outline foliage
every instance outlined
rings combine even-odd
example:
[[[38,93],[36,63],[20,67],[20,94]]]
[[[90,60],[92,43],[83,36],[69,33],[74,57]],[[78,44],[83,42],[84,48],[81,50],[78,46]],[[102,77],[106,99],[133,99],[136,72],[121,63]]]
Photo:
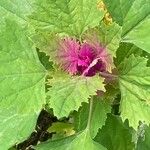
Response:
[[[33,0],[0,0],[0,15],[1,19],[0,26],[0,108],[0,150],[19,149],[17,145],[27,139],[35,129],[39,133],[38,126],[39,121],[38,117],[42,109],[45,109],[50,116],[48,124],[44,124],[47,135],[44,139],[33,145],[34,149],[41,150],[108,150],[146,150],[150,149],[149,139],[150,121],[149,117],[150,111],[150,41],[150,4],[149,0],[123,0],[121,1],[115,0]]]

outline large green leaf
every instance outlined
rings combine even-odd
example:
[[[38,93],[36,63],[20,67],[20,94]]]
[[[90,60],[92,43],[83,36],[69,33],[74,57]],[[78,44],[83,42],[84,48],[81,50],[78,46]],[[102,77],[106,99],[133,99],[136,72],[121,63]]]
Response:
[[[21,27],[14,21],[7,19],[5,23],[0,28],[0,35],[1,39],[0,46],[0,101],[0,150],[7,150],[11,146],[27,138],[34,129],[38,115],[42,107],[45,102],[45,94],[44,83],[45,71],[43,67],[40,63],[37,56],[36,52],[31,42],[26,35],[26,29]]]
[[[37,146],[36,149],[37,150],[79,150],[77,149],[82,150],[108,150],[101,145],[97,143],[91,139],[90,134],[88,130],[86,130],[78,134],[71,136],[67,138],[61,139],[60,140],[48,141]]]
[[[107,113],[110,113],[111,111],[111,105],[107,102],[101,98],[99,97],[94,97],[93,102],[92,117],[90,127],[91,136],[94,138],[96,135],[98,131],[98,129],[102,127],[105,123],[105,121],[107,117]],[[87,126],[89,110],[89,104],[85,103],[84,102],[81,108],[80,108],[78,112],[75,113],[75,119],[74,117],[75,121],[74,121],[75,123],[75,128],[77,131],[81,131],[85,129]]]
[[[122,34],[124,43],[125,42],[128,42],[133,43],[144,50],[150,53],[149,47],[150,49],[150,44],[149,40],[150,40],[149,36],[150,28],[150,1],[148,0],[132,0],[128,1],[124,0],[121,1],[115,0],[113,2],[110,0],[104,0],[105,3],[114,20],[123,26],[123,34]]]
[[[129,0],[131,1],[123,0],[120,1],[116,0],[112,0],[114,1],[108,0],[103,0],[106,5],[107,8],[109,12],[113,18],[118,24],[122,26],[124,22],[124,20],[133,3],[135,0]]]
[[[124,42],[128,42],[132,43],[141,48],[149,53],[150,53],[150,35],[149,37],[150,29],[150,15],[144,19],[141,23],[133,28],[132,29],[129,33],[124,36],[123,40]],[[149,9],[150,11],[150,6]]]
[[[87,27],[93,27],[97,26],[102,18],[103,18],[104,12],[100,11],[97,6],[97,0],[60,0],[37,0],[34,4],[33,6],[34,10],[32,15],[30,17],[32,20],[32,24],[34,24],[36,28],[47,31],[54,31],[58,33],[73,35],[80,37],[83,32],[89,28]]]
[[[122,63],[120,67],[120,73],[119,80],[122,97],[121,108],[121,116],[123,119],[124,121],[127,117],[129,120],[130,125],[134,127],[136,129],[139,121],[145,121],[146,123],[150,123],[149,115],[150,111],[150,68],[146,66],[147,63],[147,59],[140,57],[135,57],[132,55]]]
[[[132,141],[132,135],[130,131],[131,130],[127,124],[128,123],[123,123],[121,119],[120,118],[115,116],[109,115],[106,121],[105,126],[102,127],[102,129],[100,129],[98,134],[95,139],[95,140],[104,146],[109,150],[133,150],[134,148],[134,143]]]
[[[53,72],[53,79],[52,79],[49,81],[51,86],[52,86],[47,93],[48,96],[50,96],[50,107],[53,108],[54,114],[59,118],[69,115],[70,111],[74,110],[78,110],[78,109],[81,105],[82,102],[88,102],[88,98],[90,98],[90,95],[95,95],[97,90],[104,90],[104,86],[103,83],[104,79],[98,76],[97,75],[93,77],[77,76],[71,76],[68,74],[61,72]]]
[[[149,143],[150,139],[150,127],[149,126],[145,126],[143,130],[143,134],[142,132],[138,140],[136,150],[149,150],[150,148],[150,141]]]
[[[20,0],[22,1],[18,0],[1,0],[0,2],[0,6],[3,11],[5,11],[5,13],[9,13],[14,14],[13,18],[14,16],[15,18],[15,14],[17,16],[22,19],[25,20],[26,16],[29,15],[32,10],[31,4],[30,4],[28,0]],[[33,0],[32,1],[33,3]]]

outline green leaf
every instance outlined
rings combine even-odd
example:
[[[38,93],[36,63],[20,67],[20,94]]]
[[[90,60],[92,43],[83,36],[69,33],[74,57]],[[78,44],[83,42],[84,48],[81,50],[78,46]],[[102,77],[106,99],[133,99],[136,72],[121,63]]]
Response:
[[[100,27],[99,28],[99,33],[100,41],[108,50],[112,56],[116,57],[116,51],[119,46],[120,40],[121,42],[121,37],[122,29],[118,24],[114,23],[110,24],[109,26],[104,24],[105,23],[101,23]]]
[[[68,135],[74,133],[73,127],[74,129],[73,124],[69,123],[59,122],[55,122],[51,124],[53,125],[49,127],[47,131],[51,133],[55,132],[56,133],[62,133]]]
[[[103,79],[97,75],[93,77],[77,76],[71,76],[65,73],[61,72],[52,72],[54,78],[49,81],[51,86],[52,86],[47,93],[48,96],[50,96],[50,107],[53,108],[54,114],[55,115],[59,118],[69,115],[70,111],[74,110],[78,110],[78,109],[81,105],[82,102],[88,102],[88,97],[89,99],[91,95],[95,95],[97,90],[105,90],[104,87],[103,83],[104,79]]]
[[[98,134],[95,139],[95,140],[104,146],[109,150],[133,150],[134,148],[134,143],[132,141],[132,134],[130,132],[129,125],[128,127],[127,123],[123,123],[121,119],[119,117],[115,116],[109,115],[105,124],[106,125],[101,128],[103,129],[100,129]]]
[[[68,34],[74,36],[80,37],[84,31],[88,29],[89,27],[93,27],[97,26],[102,19],[104,14],[104,12],[100,11],[97,6],[97,0],[70,0],[61,0],[63,1],[57,0],[37,0],[34,4],[33,6],[34,10],[32,15],[30,16],[32,24],[34,24],[36,28],[46,31],[51,31],[64,34]]]
[[[136,131],[139,124],[139,121],[146,122],[144,123],[149,124],[150,122],[149,118],[150,110],[150,106],[146,105],[145,102],[140,101],[139,99],[134,96],[130,94],[129,94],[125,96],[125,94],[124,92],[124,96],[122,93],[123,97],[122,95],[122,100],[123,100],[121,104],[121,116],[123,120],[127,119],[128,117],[130,125],[131,125]],[[124,90],[125,93],[126,91]]]
[[[120,63],[124,61],[125,58],[127,58],[132,54],[136,56],[138,56],[142,55],[142,50],[134,45],[135,44],[125,43],[121,43],[118,49],[117,49],[115,62],[116,66],[119,66]]]
[[[54,150],[78,150],[76,149],[85,150],[108,150],[101,145],[97,143],[91,139],[90,134],[88,130],[86,130],[78,134],[71,136],[67,138],[61,139],[60,140],[48,141],[37,146],[36,149],[37,150],[51,150],[49,149]]]
[[[141,23],[133,28],[132,29],[129,33],[124,36],[123,41],[126,42],[132,43],[144,50],[149,53],[150,53],[150,35],[149,37],[150,29],[150,15],[144,19]],[[150,11],[150,6],[149,9]]]
[[[124,22],[124,20],[128,12],[131,8],[132,5],[135,0],[129,0],[131,1],[123,0],[120,1],[116,0],[111,1],[113,0],[103,0],[106,5],[107,8],[109,12],[113,18],[118,24],[122,26]]]
[[[39,50],[36,52],[38,52],[38,56],[41,63],[45,68],[46,70],[50,70],[50,71],[54,70],[53,66],[53,62],[51,61],[49,61],[49,56],[45,56],[47,55],[43,52],[39,52]]]
[[[30,4],[28,0],[20,0],[22,1],[18,0],[1,0],[0,3],[1,8],[0,9],[1,14],[0,14],[2,17],[5,16],[9,15],[13,17],[14,18],[16,18],[17,15],[18,19],[24,20],[24,21],[26,20],[26,16],[30,14],[32,10],[31,3]],[[33,3],[33,0],[32,1]]]
[[[56,51],[58,48],[58,36],[53,33],[43,32],[37,31],[39,32],[35,32],[32,34],[30,36],[32,40],[35,44],[37,48],[38,48],[40,52],[44,52],[46,55],[50,57],[49,59],[54,62],[56,61],[55,59]]]
[[[128,1],[124,0],[121,1],[115,0],[113,2],[110,0],[104,0],[105,3],[113,19],[118,23],[123,26],[123,34],[122,32],[123,41],[126,42],[132,43],[144,50],[150,53],[149,49],[150,47],[150,45],[149,40],[150,40],[149,36],[150,28],[150,4],[149,0],[132,0]]]
[[[105,123],[105,121],[107,117],[107,113],[110,113],[111,111],[111,105],[106,101],[99,97],[94,97],[93,102],[92,117],[90,125],[90,132],[92,137],[94,138],[96,135],[98,131],[98,129],[102,127]],[[80,107],[79,111],[75,113],[75,118],[74,116],[75,122],[75,128],[77,131],[81,131],[85,129],[87,126],[89,111],[89,104],[85,103],[83,103],[82,107]]]
[[[93,122],[92,119],[96,120],[95,119],[93,113],[94,112],[95,112],[93,105],[93,98],[91,98],[90,101],[90,106],[87,118],[88,118],[87,125],[86,124],[86,129],[83,131],[73,135],[66,138],[61,139],[57,140],[50,140],[37,146],[36,149],[39,150],[43,150],[41,149],[48,150],[46,149],[57,150],[74,150],[78,149],[85,150],[108,150],[101,145],[92,140],[91,131],[91,126]],[[80,86],[79,87],[80,89]]]
[[[137,144],[136,150],[149,150],[150,148],[150,141],[149,143],[150,139],[150,127],[148,126],[147,125],[144,129],[144,133],[142,133],[142,134],[139,138]]]
[[[121,111],[121,116],[123,119],[124,120],[128,118],[129,120],[130,125],[136,129],[139,121],[145,121],[148,125],[150,122],[149,116],[150,110],[150,68],[146,66],[147,62],[147,59],[140,57],[135,57],[132,55],[122,63],[120,67],[120,74],[119,78],[121,94],[122,94]]]
[[[0,149],[7,150],[11,146],[17,143],[22,141],[28,137],[34,129],[38,115],[42,108],[42,106],[45,102],[45,87],[44,85],[45,71],[43,67],[40,63],[37,56],[36,51],[33,47],[33,45],[27,36],[25,28],[21,28],[16,22],[9,19],[8,18],[3,26],[0,26],[0,38],[1,36],[0,48],[0,106]]]

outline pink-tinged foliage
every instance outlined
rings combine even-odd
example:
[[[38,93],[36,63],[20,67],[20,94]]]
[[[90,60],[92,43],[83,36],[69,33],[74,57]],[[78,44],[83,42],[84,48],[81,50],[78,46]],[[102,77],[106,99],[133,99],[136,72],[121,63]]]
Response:
[[[82,42],[84,43],[79,43],[77,40],[69,38],[66,38],[59,41],[59,45],[57,53],[57,61],[61,68],[71,74],[81,74],[87,76],[92,76],[99,72],[109,71],[110,65],[111,67],[112,60],[110,56],[107,52],[105,48],[103,48],[97,40],[98,39],[92,39],[90,42],[89,40]]]
[[[66,38],[64,39],[60,41],[59,40],[59,45],[57,53],[57,61],[61,68],[63,68],[63,69],[71,74],[76,74],[77,72],[78,57],[78,53],[80,46],[79,42],[78,42],[74,39]]]

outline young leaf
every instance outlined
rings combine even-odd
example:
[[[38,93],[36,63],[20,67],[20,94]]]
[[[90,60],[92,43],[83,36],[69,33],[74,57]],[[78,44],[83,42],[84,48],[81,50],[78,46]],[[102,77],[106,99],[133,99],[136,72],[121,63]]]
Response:
[[[72,77],[68,74],[61,72],[56,72],[54,73],[53,74],[53,79],[52,79],[49,81],[51,86],[52,86],[47,93],[48,96],[50,96],[50,107],[53,108],[54,114],[59,118],[69,115],[70,111],[74,110],[78,110],[78,109],[81,105],[82,102],[88,102],[88,97],[89,99],[91,95],[95,95],[97,90],[105,90],[104,88],[103,81],[105,80],[98,76],[97,75],[92,77],[78,76],[72,76]]]
[[[91,120],[90,129],[91,136],[94,138],[96,135],[98,131],[98,129],[102,127],[105,123],[105,121],[107,117],[107,113],[110,113],[111,111],[111,105],[106,101],[99,97],[94,97],[93,102],[92,116]],[[85,103],[84,102],[81,108],[80,108],[78,112],[75,113],[75,129],[78,131],[84,130],[86,128],[88,120],[89,108],[89,104]]]
[[[26,29],[22,27],[14,21],[7,19],[1,28],[0,33],[1,40],[0,47],[0,96],[0,149],[7,150],[11,146],[17,143],[22,141],[29,136],[34,129],[38,115],[42,107],[45,102],[45,87],[44,85],[45,71],[43,67],[40,63],[37,56],[36,52],[31,42],[26,35]]]
[[[121,111],[121,116],[123,119],[124,120],[128,118],[129,120],[130,125],[136,129],[139,121],[145,121],[148,125],[150,122],[149,118],[150,106],[150,68],[146,66],[147,62],[147,59],[140,57],[135,57],[132,55],[122,63],[120,69],[120,75],[119,79],[121,92],[122,96]]]
[[[44,143],[40,144],[37,147],[36,145],[36,150],[50,150],[48,149],[55,150],[78,150],[76,149],[85,150],[108,150],[101,145],[91,139],[90,134],[88,130],[86,130],[78,134],[62,139],[58,140],[48,141]]]
[[[101,24],[99,28],[99,34],[101,43],[106,46],[106,47],[112,56],[116,57],[116,51],[119,46],[119,44],[121,40],[122,29],[118,24],[114,23],[113,23],[108,26],[104,24]]]
[[[70,0],[61,0],[63,1],[58,0],[52,1],[54,0],[37,0],[34,4],[33,6],[34,10],[33,14],[30,17],[32,22],[35,26],[36,28],[47,31],[53,31],[58,33],[67,34],[79,37],[83,34],[82,33],[90,27],[94,27],[98,25],[101,19],[103,18],[104,12],[100,11],[97,6],[97,0]]]
[[[121,37],[122,29],[118,24],[114,23],[113,23],[109,25],[104,24],[106,23],[101,22],[101,23],[98,28],[99,29],[93,29],[93,30],[91,29],[87,31],[84,35],[84,37],[87,41],[91,42],[90,41],[93,43],[96,42],[97,39],[98,41],[101,45],[101,46],[106,47],[106,48],[111,55],[115,57],[116,55],[116,51],[119,46],[119,42],[121,41]]]
[[[102,127],[102,129],[100,129],[98,134],[95,139],[95,140],[104,146],[109,150],[133,150],[134,148],[134,143],[132,141],[132,134],[130,132],[129,126],[127,124],[123,123],[121,119],[120,118],[116,116],[108,115],[108,117],[106,121],[105,126]]]
[[[118,0],[110,1],[112,0],[104,0],[105,3],[113,19],[118,23],[123,26],[123,34],[122,32],[123,41],[126,42],[134,43],[137,46],[146,51],[150,53],[149,49],[150,45],[149,39],[150,40],[149,36],[150,28],[150,4],[149,0],[132,0],[128,1],[124,0],[118,2]]]
[[[57,48],[58,50],[58,37],[53,33],[42,32],[38,31],[40,32],[36,32],[30,35],[32,40],[35,44],[37,48],[38,48],[40,52],[44,52],[46,55],[50,57],[50,59],[49,57],[50,61],[54,61],[55,63],[55,57],[56,53],[55,55]]]
[[[62,134],[65,136],[63,137],[71,135],[75,133],[73,124],[69,123],[60,122],[56,122],[51,124],[53,125],[49,127],[47,131],[50,133]]]

